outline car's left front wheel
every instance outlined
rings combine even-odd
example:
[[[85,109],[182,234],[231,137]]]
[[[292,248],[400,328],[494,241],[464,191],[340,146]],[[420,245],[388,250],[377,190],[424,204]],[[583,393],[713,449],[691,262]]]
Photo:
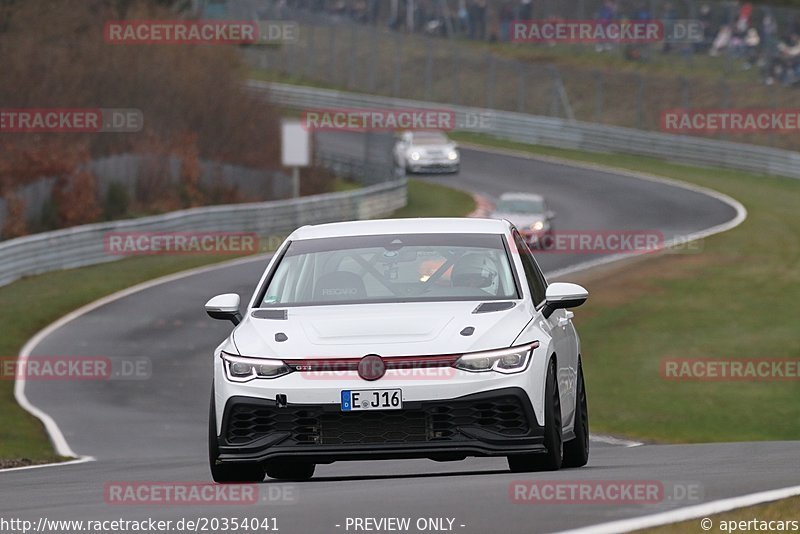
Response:
[[[544,417],[545,421],[544,444],[547,452],[512,455],[507,457],[509,467],[512,472],[556,471],[561,467],[563,459],[562,426],[560,397],[557,380],[557,366],[555,360],[551,360],[546,377],[545,394],[545,412]]]
[[[590,444],[589,433],[588,411],[584,379],[583,375],[582,366],[579,360],[574,429],[575,438],[563,444],[564,453],[563,464],[564,467],[583,467],[588,461]]]
[[[216,430],[216,421],[215,398],[213,388],[212,389],[209,418],[208,441],[209,464],[213,480],[218,483],[247,483],[262,482],[265,477],[265,473],[264,469],[261,465],[256,463],[226,464],[221,464],[217,462],[219,455],[218,444]]]

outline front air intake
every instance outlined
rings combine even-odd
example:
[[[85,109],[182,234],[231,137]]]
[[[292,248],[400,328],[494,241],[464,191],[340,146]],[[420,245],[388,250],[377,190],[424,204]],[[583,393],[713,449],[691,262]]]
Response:
[[[473,310],[472,314],[488,313],[508,310],[514,307],[517,304],[514,302],[489,302],[481,304]]]

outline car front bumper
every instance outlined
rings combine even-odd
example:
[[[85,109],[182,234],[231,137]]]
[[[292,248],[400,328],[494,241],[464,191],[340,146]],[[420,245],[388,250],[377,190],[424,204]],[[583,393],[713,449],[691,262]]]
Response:
[[[544,429],[538,423],[527,393],[519,387],[509,387],[448,399],[405,401],[401,410],[342,412],[338,404],[311,404],[289,403],[279,407],[275,400],[243,396],[230,397],[225,404],[218,441],[220,462],[263,462],[289,457],[294,461],[325,463],[342,460],[425,458],[436,460],[454,460],[472,456],[494,456],[545,451],[543,440]]]
[[[423,158],[419,160],[408,160],[406,166],[407,170],[413,173],[418,173],[427,172],[431,173],[438,172],[454,172],[458,170],[460,166],[460,159],[454,160],[450,160],[446,158]]]

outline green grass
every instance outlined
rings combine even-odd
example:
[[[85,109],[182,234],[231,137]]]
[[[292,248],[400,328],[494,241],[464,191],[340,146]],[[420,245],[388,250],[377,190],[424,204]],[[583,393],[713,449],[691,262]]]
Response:
[[[335,192],[352,191],[361,188],[361,185],[354,181],[348,180],[341,178],[337,178],[333,183],[332,191]]]
[[[606,274],[574,277],[587,285],[591,295],[588,303],[575,314],[582,341],[593,431],[664,442],[696,442],[800,439],[798,381],[726,382],[679,382],[662,380],[658,367],[662,358],[800,358],[799,326],[800,306],[800,180],[725,170],[696,168],[649,158],[542,148],[472,136],[458,136],[463,140],[645,172],[706,186],[729,195],[743,203],[749,212],[748,220],[734,230],[704,240],[702,253],[655,256]]]
[[[77,269],[54,272],[26,278],[0,288],[0,356],[15,357],[26,341],[38,331],[67,313],[102,297],[142,282],[177,272],[230,259],[232,256],[150,256],[133,258]],[[10,465],[55,461],[59,459],[54,453],[40,422],[17,405],[13,397],[13,380],[0,380],[0,467],[8,460],[14,461]],[[409,205],[395,214],[402,217],[423,216],[463,216],[473,209],[472,198],[468,195],[440,185],[411,180],[409,184]],[[337,190],[348,190],[353,188],[348,182],[337,183]],[[264,242],[269,246],[279,242],[276,236]]]
[[[692,520],[639,531],[654,534],[672,534],[714,532],[754,532],[759,530],[769,531],[765,528],[758,528],[751,524],[749,527],[740,525],[731,526],[731,522],[748,522],[753,520],[764,521],[794,521],[800,524],[798,513],[800,509],[800,496],[774,502],[743,508],[720,514],[710,516],[706,519],[711,519],[712,530],[704,531],[700,525],[702,520],[707,518],[700,518]],[[789,531],[798,530],[790,524],[782,530]]]
[[[394,217],[402,218],[421,217],[442,217],[463,216],[475,210],[475,203],[471,195],[442,185],[429,183],[418,180],[410,179],[408,191],[408,206],[395,212]]]

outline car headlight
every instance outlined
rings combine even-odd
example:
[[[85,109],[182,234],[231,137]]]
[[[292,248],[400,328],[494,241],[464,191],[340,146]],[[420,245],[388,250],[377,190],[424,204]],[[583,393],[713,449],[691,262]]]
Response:
[[[293,372],[293,369],[280,360],[255,358],[249,358],[238,356],[234,356],[223,352],[221,355],[227,378],[234,382],[246,382],[256,379],[273,379]]]
[[[530,229],[534,231],[539,231],[543,230],[545,225],[543,221],[537,221],[531,225]]]
[[[524,345],[505,349],[472,353],[461,356],[453,365],[457,369],[473,372],[483,372],[494,371],[506,374],[518,373],[524,371],[528,364],[533,350],[539,346],[539,341]]]
[[[447,156],[449,160],[453,161],[457,160],[459,156],[457,151],[456,150],[452,150],[450,151],[449,151]]]
[[[421,156],[420,152],[416,151],[412,151],[410,154],[410,158],[415,161],[419,160],[421,157]]]

